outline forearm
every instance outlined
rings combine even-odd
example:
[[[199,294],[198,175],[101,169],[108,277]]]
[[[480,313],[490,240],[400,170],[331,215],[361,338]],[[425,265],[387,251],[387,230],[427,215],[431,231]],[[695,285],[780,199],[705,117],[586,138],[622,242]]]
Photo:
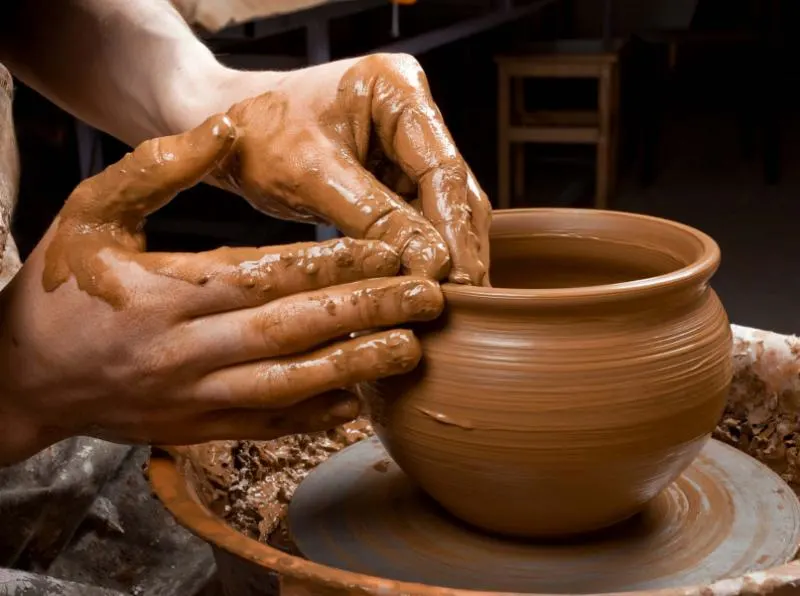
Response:
[[[145,139],[179,132],[210,114],[208,98],[227,86],[233,72],[221,66],[210,51],[201,43],[167,0],[16,0],[5,12],[0,28],[0,61],[5,62],[17,77],[75,116],[131,145],[137,144]]]

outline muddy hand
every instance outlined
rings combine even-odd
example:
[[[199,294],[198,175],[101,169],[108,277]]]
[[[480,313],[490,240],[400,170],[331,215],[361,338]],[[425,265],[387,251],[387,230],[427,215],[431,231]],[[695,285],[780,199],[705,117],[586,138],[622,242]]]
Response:
[[[434,318],[443,306],[438,285],[422,278],[396,277],[401,262],[395,251],[380,241],[343,239],[321,244],[301,244],[263,248],[224,248],[201,254],[145,253],[143,219],[172,199],[175,194],[203,178],[227,156],[237,135],[228,117],[217,116],[184,135],[147,142],[113,166],[79,186],[16,278],[0,295],[0,416],[7,431],[0,440],[0,464],[20,460],[60,439],[79,434],[132,443],[189,444],[217,439],[266,439],[290,433],[327,429],[358,415],[358,401],[341,389],[368,380],[407,372],[421,358],[418,342],[410,331],[392,329],[407,322]],[[349,334],[384,329],[353,340]]]
[[[259,90],[251,87],[247,92],[266,91],[235,105],[227,112],[242,133],[231,159],[217,176],[221,184],[242,194],[263,211],[282,218],[333,223],[349,237],[383,240],[400,252],[404,272],[466,284],[488,284],[490,204],[455,145],[431,94],[423,71],[413,57],[402,55],[377,55],[294,71],[266,81]],[[420,211],[410,206],[406,199],[419,204]]]

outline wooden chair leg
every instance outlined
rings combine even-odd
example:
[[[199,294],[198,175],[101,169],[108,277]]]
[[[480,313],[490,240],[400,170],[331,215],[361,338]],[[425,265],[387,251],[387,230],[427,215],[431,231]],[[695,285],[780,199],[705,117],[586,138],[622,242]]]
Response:
[[[609,182],[608,195],[611,201],[616,194],[619,169],[619,146],[621,123],[620,112],[620,74],[618,65],[611,66],[611,109],[610,134],[609,132],[610,144]]]
[[[612,78],[610,69],[605,68],[598,81],[598,105],[600,133],[597,146],[595,200],[594,204],[596,209],[607,209],[610,186],[610,174],[612,162],[611,118],[612,98]]]
[[[500,66],[498,80],[498,205],[500,209],[508,209],[511,205],[511,183],[510,142],[509,138],[511,101],[510,92],[511,81],[504,69]]]
[[[514,197],[516,205],[524,204],[525,196],[525,145],[522,143],[515,143],[511,146],[514,159],[514,164],[513,168],[514,176]]]
[[[602,138],[598,142],[597,147],[596,180],[594,205],[596,209],[607,209],[608,205],[609,177],[608,178],[609,168],[609,159],[610,155],[608,139]]]

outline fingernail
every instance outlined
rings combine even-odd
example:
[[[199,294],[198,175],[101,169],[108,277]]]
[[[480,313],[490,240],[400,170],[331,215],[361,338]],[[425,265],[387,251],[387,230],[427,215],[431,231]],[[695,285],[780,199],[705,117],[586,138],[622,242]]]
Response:
[[[437,317],[442,311],[444,304],[444,297],[438,284],[431,281],[426,280],[417,282],[409,282],[406,287],[401,296],[402,309],[405,314],[410,316],[417,320],[430,320]]]

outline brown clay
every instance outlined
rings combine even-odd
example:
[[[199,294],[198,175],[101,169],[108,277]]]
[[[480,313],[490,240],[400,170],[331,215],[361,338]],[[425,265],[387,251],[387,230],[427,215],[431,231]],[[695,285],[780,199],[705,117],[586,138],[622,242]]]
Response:
[[[276,217],[306,221],[332,222],[349,237],[383,240],[399,253],[405,273],[439,279],[448,278],[456,284],[488,284],[490,203],[457,148],[433,100],[423,70],[411,56],[375,55],[266,77],[249,99],[234,104],[226,113],[242,133],[226,165],[215,173],[216,182],[247,197],[256,207]],[[419,211],[406,201],[416,201]]]
[[[188,461],[155,453],[150,468],[150,479],[155,492],[180,523],[211,543],[226,596],[341,596],[502,596],[496,593],[449,589],[397,581],[331,568],[293,556],[239,533],[206,506],[202,494],[206,481],[203,472]],[[799,485],[797,439],[800,434],[797,411],[800,400],[800,339],[735,327],[734,366],[736,373],[729,397],[729,411],[717,429],[717,435],[768,464],[797,490]],[[627,592],[625,596],[758,596],[796,594],[800,588],[800,561],[723,580],[712,584],[698,584],[668,589]],[[297,482],[307,473],[287,462],[274,464],[274,468]],[[282,452],[273,441],[259,445],[265,454]],[[217,446],[199,446],[197,450],[209,450]],[[736,431],[737,417],[741,432]]]
[[[149,141],[100,174],[83,182],[68,199],[61,213],[2,296],[2,315],[7,323],[0,330],[2,411],[15,435],[0,441],[0,465],[20,460],[61,439],[83,434],[120,442],[183,445],[223,439],[269,439],[297,432],[330,429],[359,415],[358,398],[344,390],[357,382],[410,371],[422,356],[413,332],[397,327],[437,317],[444,305],[439,284],[429,279],[397,275],[402,261],[394,249],[379,240],[338,239],[325,243],[256,248],[226,248],[199,254],[145,252],[144,219],[183,189],[203,179],[231,149],[237,134],[228,116],[218,115],[185,134]]]
[[[289,506],[288,528],[297,550],[312,561],[336,568],[391,579],[443,587],[504,592],[579,594],[598,592],[621,592],[708,583],[783,564],[794,558],[800,536],[800,500],[777,474],[750,456],[718,441],[711,441],[680,477],[650,502],[638,516],[604,531],[575,539],[539,542],[511,540],[476,531],[443,512],[392,462],[383,470],[375,469],[387,456],[377,438],[362,441],[322,463],[298,486]]]
[[[241,534],[205,505],[202,491],[207,480],[193,458],[175,454],[174,458],[162,452],[153,452],[148,472],[154,491],[179,522],[212,545],[226,596],[383,596],[523,596],[517,593],[454,589],[387,579],[319,564],[285,552]],[[800,565],[795,562],[761,572],[754,572],[710,584],[698,584],[662,589],[624,592],[629,596],[752,596],[769,594],[778,588],[785,588],[789,594],[800,588]],[[284,462],[285,473],[295,478],[304,476],[304,469],[293,467],[290,462]],[[646,551],[637,553],[639,557],[658,556],[659,552]],[[711,543],[720,537],[718,531],[711,531]],[[198,446],[197,451],[208,450],[211,446]],[[435,544],[427,543],[425,548],[435,548]],[[770,516],[770,512],[765,511],[758,514]],[[383,540],[378,540],[376,547],[383,545]],[[600,589],[589,593],[603,594]],[[480,572],[479,561],[474,570]],[[670,565],[669,560],[663,560],[663,564]],[[707,541],[710,536],[700,536]]]
[[[598,530],[632,516],[682,473],[700,451],[719,419],[732,374],[730,328],[724,309],[708,284],[720,261],[719,248],[709,237],[686,226],[646,216],[587,210],[535,209],[496,213],[492,230],[492,288],[445,285],[446,316],[421,335],[424,363],[409,375],[361,387],[372,406],[374,426],[392,457],[409,476],[455,516],[488,531],[517,536],[558,536]]]

